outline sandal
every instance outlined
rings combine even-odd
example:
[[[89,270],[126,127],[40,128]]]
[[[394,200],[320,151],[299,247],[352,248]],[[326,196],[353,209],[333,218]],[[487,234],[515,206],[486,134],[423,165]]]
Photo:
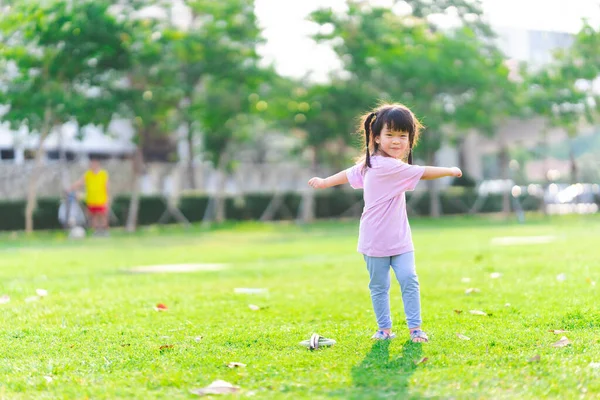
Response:
[[[427,343],[429,340],[427,335],[424,331],[420,330],[415,330],[410,333],[410,335],[411,341],[414,343],[423,343],[421,342]],[[415,341],[415,339],[423,339],[423,341],[422,342],[418,341]]]
[[[396,334],[392,333],[387,333],[381,330],[379,330],[373,335],[371,339],[378,340],[390,340],[395,338],[396,336]]]

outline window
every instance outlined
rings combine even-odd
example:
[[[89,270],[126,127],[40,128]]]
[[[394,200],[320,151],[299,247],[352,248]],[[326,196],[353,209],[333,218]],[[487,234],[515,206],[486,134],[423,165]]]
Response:
[[[14,160],[15,158],[15,150],[13,149],[0,149],[0,160]]]

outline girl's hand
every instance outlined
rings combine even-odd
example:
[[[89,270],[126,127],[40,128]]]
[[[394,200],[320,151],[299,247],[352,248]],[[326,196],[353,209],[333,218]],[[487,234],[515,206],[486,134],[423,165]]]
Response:
[[[451,170],[453,175],[451,176],[457,177],[461,177],[462,175],[462,171],[457,167],[452,167]]]
[[[308,182],[309,186],[316,189],[322,189],[326,188],[326,186],[325,179],[320,178],[316,177],[312,177]]]

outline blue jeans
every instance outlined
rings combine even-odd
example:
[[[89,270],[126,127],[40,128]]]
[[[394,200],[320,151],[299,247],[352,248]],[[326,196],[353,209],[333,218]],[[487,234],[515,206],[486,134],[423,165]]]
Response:
[[[389,257],[378,257],[364,256],[370,278],[369,287],[373,306],[379,329],[391,329],[392,323],[390,312],[390,301],[389,297],[390,283],[390,267],[393,270],[401,288],[402,296],[407,324],[410,329],[422,326],[419,283],[415,268],[414,251],[402,254]]]

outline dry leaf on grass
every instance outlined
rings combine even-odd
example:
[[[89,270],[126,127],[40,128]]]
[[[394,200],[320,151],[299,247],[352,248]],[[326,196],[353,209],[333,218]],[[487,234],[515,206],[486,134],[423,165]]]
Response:
[[[560,347],[565,347],[571,345],[571,341],[565,336],[562,336],[560,340],[552,344],[553,347],[562,348]]]
[[[454,309],[454,312],[457,314],[461,314],[462,312],[462,310]]]
[[[424,357],[419,360],[415,360],[414,362],[416,366],[417,365],[425,363],[428,361],[428,357]]]
[[[127,347],[132,346],[128,343],[124,344],[121,344],[121,347]]]
[[[548,330],[548,332],[551,332],[555,334],[559,334],[568,333],[568,331],[566,330]]]
[[[237,362],[230,362],[228,365],[229,368],[244,367],[246,367],[246,364],[241,363]]]
[[[529,359],[528,358],[528,362],[539,362],[540,360],[540,355],[538,354],[534,356]]]
[[[487,316],[488,314],[482,311],[478,310],[470,310],[469,312],[474,315]]]
[[[5,304],[9,302],[10,302],[10,297],[7,295],[4,295],[0,296],[0,304]]]
[[[480,289],[476,288],[469,288],[465,290],[465,294],[478,293],[480,293]]]
[[[204,388],[198,389],[193,389],[189,392],[200,396],[216,394],[227,394],[239,392],[240,388],[231,384],[231,383],[221,380],[216,380],[208,386]]]
[[[155,310],[159,312],[166,311],[168,310],[168,308],[165,304],[161,303],[158,303],[154,308]]]
[[[160,351],[174,348],[174,345],[172,344],[169,344],[165,345],[161,345],[159,349]]]
[[[457,335],[457,337],[463,340],[471,340],[470,338],[466,336],[459,333],[455,334]]]

